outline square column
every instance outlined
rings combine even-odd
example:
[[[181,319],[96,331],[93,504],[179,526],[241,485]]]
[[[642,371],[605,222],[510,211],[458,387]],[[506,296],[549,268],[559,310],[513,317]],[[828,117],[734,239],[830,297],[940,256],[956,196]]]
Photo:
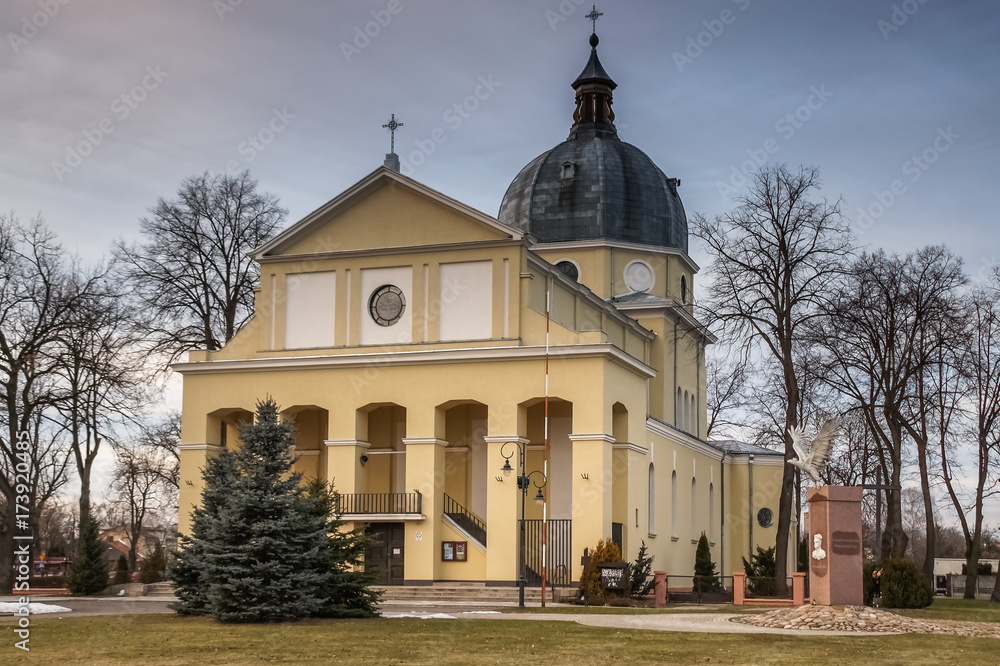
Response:
[[[810,593],[813,603],[821,605],[863,605],[862,524],[862,489],[858,487],[824,486],[808,489],[810,540],[808,544],[810,573]]]
[[[361,458],[371,446],[367,441],[353,440],[326,440],[327,455],[326,480],[331,483],[338,492],[344,494],[362,493],[367,492],[367,476]]]
[[[445,482],[445,449],[448,441],[435,438],[403,438],[406,451],[406,492],[420,491],[422,498],[422,512],[424,520],[405,522],[404,573],[405,585],[430,585],[435,580],[440,562],[444,486]]]
[[[203,471],[209,459],[216,457],[221,450],[220,446],[212,444],[181,444],[179,448],[180,460],[179,478],[180,482],[179,499],[178,532],[185,534],[190,534],[191,513],[201,502],[201,496],[204,485]]]
[[[573,495],[572,550],[571,556],[573,581],[580,581],[583,567],[581,561],[585,549],[595,547],[599,540],[612,537],[611,530],[613,503],[613,448],[614,438],[605,434],[570,434],[569,438],[572,443],[573,457],[572,479]]]
[[[519,536],[518,523],[520,516],[520,492],[517,487],[516,475],[518,471],[518,448],[513,445],[528,446],[529,439],[515,436],[488,436],[483,439],[488,444],[487,479],[473,480],[473,483],[485,482],[487,486],[487,527],[488,541],[486,565],[487,585],[513,585],[518,581]],[[512,442],[506,448],[506,453],[514,452],[510,462],[516,471],[509,477],[503,477],[501,471],[505,461],[500,452],[506,442]]]

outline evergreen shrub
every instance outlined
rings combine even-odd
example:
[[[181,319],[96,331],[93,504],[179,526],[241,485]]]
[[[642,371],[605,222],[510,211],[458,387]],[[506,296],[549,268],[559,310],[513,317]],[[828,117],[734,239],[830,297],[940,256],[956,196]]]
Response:
[[[613,598],[626,596],[628,590],[621,591],[617,590],[605,590],[601,584],[600,564],[612,562],[621,562],[622,557],[619,547],[609,538],[599,540],[597,547],[590,551],[590,560],[584,568],[580,583],[581,599],[588,604],[603,604]]]

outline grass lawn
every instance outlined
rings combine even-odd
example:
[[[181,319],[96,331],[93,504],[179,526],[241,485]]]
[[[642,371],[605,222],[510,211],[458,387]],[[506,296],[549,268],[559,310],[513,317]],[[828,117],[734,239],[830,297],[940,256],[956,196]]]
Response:
[[[1000,604],[990,604],[987,599],[973,600],[941,598],[936,598],[930,606],[924,609],[904,610],[895,611],[900,614],[916,618],[932,620],[933,619],[963,621],[1000,623]]]
[[[385,619],[336,621],[319,620],[280,625],[221,625],[211,620],[162,615],[38,618],[32,622],[30,655],[14,648],[9,619],[0,623],[8,644],[0,646],[2,664],[34,663],[59,664],[225,664],[290,663],[365,664],[603,664],[607,663],[736,664],[876,663],[913,665],[951,663],[996,664],[998,641],[934,635],[874,637],[853,636],[837,637],[679,633],[584,627],[574,623],[546,621]]]
[[[549,606],[542,608],[536,605],[522,609],[515,607],[506,607],[500,610],[510,613],[565,614],[631,615],[655,614],[700,613],[750,614],[767,612],[774,609],[749,606],[737,606],[730,604],[700,605],[686,604],[676,604],[657,608],[570,605],[562,606]],[[384,612],[392,612],[390,609]]]

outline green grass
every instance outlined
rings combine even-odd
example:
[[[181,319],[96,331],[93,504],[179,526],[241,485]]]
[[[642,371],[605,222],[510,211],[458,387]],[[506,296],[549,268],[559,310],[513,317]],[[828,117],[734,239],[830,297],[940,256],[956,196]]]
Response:
[[[902,615],[921,619],[934,620],[950,620],[970,622],[977,622],[1000,623],[1000,604],[990,604],[988,600],[975,600],[936,598],[928,608],[895,611]]]
[[[502,620],[441,620],[389,619],[334,621],[320,620],[278,625],[222,625],[210,620],[167,615],[36,618],[31,625],[31,655],[13,649],[9,618],[0,623],[0,631],[9,643],[0,647],[2,663],[91,664],[242,664],[273,663],[382,664],[572,664],[576,666],[611,663],[730,664],[874,663],[913,665],[951,663],[980,664],[996,663],[998,640],[933,635],[912,635],[877,637],[851,636],[837,637],[736,634],[679,633],[586,627],[569,622]]]

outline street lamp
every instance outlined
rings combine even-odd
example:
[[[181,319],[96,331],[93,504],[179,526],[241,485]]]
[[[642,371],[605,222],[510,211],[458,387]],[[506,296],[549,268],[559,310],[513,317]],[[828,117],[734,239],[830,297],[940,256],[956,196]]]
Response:
[[[541,502],[545,499],[541,489],[547,484],[547,480],[543,472],[536,470],[529,473],[525,473],[525,445],[518,442],[508,441],[501,446],[500,455],[506,459],[500,471],[508,478],[513,470],[510,461],[516,451],[518,458],[518,466],[517,487],[521,492],[521,516],[519,532],[519,608],[525,608],[524,600],[526,581],[526,558],[525,507],[527,492],[530,486],[534,485],[537,490],[535,500]],[[515,451],[504,453],[508,445],[514,447]],[[537,474],[540,478],[542,483],[532,480],[532,476]]]

